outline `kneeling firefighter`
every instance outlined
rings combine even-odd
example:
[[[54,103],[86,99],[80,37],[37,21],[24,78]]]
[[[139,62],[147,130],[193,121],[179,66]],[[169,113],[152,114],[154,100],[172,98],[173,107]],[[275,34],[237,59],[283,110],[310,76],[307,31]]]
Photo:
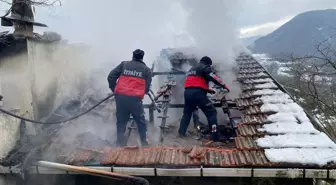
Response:
[[[215,91],[209,89],[209,81],[210,81],[217,85],[229,90],[228,86],[222,83],[221,79],[216,75],[213,72],[211,68],[212,62],[211,57],[205,56],[194,66],[188,71],[184,86],[185,87],[184,96],[185,104],[183,114],[178,132],[180,137],[185,137],[190,121],[192,114],[195,110],[196,107],[200,108],[207,118],[209,128],[212,134],[212,139],[217,142],[219,138],[217,131],[217,113],[216,109],[207,96],[207,93],[215,93]]]
[[[138,130],[142,146],[148,145],[147,140],[147,127],[146,123],[144,110],[143,106],[142,101],[145,95],[148,94],[152,80],[152,76],[151,71],[146,65],[143,61],[144,51],[138,49],[133,52],[133,59],[130,61],[125,61],[121,62],[118,66],[111,71],[108,77],[109,88],[115,93],[116,110],[117,124],[117,144],[120,146],[125,146],[127,142],[124,135],[126,130],[127,123],[131,114],[137,125]]]

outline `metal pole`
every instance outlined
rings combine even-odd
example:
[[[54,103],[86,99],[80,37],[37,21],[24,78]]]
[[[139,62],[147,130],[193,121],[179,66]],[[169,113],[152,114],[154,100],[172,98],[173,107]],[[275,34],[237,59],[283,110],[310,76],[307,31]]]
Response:
[[[121,174],[110,172],[100,170],[92,169],[86,167],[82,167],[69,165],[58,163],[51,162],[45,161],[39,161],[38,163],[37,161],[37,166],[56,169],[60,170],[69,171],[86,174],[90,175],[103,177],[116,180],[125,180],[132,181],[135,183],[145,185],[149,185],[149,183],[145,178],[137,177]]]

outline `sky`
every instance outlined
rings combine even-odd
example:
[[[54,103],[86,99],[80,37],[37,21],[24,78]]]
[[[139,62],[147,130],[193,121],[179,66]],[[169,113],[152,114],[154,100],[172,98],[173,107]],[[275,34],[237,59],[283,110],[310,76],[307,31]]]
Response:
[[[240,37],[246,37],[258,35],[265,35],[273,31],[288,21],[296,15],[303,12],[311,10],[320,9],[336,8],[336,0],[252,0],[245,0],[243,1],[239,1],[239,9],[235,23],[237,28],[239,29]],[[36,14],[36,19],[47,24],[56,29],[61,24],[60,21],[69,18],[69,16],[77,14],[75,12],[69,13],[75,4],[67,0],[63,0],[63,6],[50,8],[38,8]],[[160,2],[160,8],[156,11],[158,14],[163,13],[164,6]],[[0,4],[0,10],[2,11],[6,9],[5,4]],[[175,29],[174,27],[167,25],[167,29]],[[166,5],[168,5],[170,1],[166,0]],[[181,10],[176,14],[183,14]],[[89,9],[93,7],[85,6]],[[161,19],[163,15],[157,17]],[[169,17],[165,18],[169,20]],[[224,9],[223,11],[228,11]],[[175,18],[179,16],[175,16]]]
[[[319,9],[329,9],[331,8],[336,9],[336,0],[246,0],[241,6],[242,10],[237,21],[237,24],[240,29],[241,36],[246,37],[246,36],[263,35],[267,34],[273,31],[285,23],[298,14],[307,11]]]

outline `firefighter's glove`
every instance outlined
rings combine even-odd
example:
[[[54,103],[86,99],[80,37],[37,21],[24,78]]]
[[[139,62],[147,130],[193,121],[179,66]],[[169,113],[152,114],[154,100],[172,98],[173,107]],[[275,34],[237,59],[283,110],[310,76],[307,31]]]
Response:
[[[223,86],[224,90],[225,88],[229,93],[230,91],[229,87],[225,84]]]

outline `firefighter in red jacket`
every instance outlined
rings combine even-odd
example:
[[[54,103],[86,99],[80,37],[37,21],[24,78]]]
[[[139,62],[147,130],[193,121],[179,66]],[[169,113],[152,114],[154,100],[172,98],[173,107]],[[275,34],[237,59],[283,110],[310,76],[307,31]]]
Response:
[[[221,86],[229,91],[228,85],[223,84],[221,80],[218,76],[214,74],[211,68],[212,62],[210,57],[205,56],[194,66],[188,71],[186,80],[184,86],[185,87],[184,98],[185,104],[183,114],[178,132],[180,137],[185,137],[190,121],[192,114],[196,107],[200,108],[203,112],[206,115],[210,130],[212,134],[212,138],[214,141],[218,141],[217,126],[217,113],[216,109],[207,96],[207,93],[215,93],[215,91],[209,89],[208,85],[209,81],[210,81],[219,86]]]
[[[146,65],[143,61],[144,51],[138,49],[133,52],[133,59],[130,61],[123,61],[115,68],[109,73],[108,79],[109,87],[115,94],[116,109],[117,125],[117,144],[120,146],[125,146],[126,144],[124,133],[125,133],[127,123],[131,114],[137,124],[137,126],[142,146],[148,145],[146,138],[147,131],[147,127],[146,123],[144,110],[143,106],[142,101],[144,97],[149,91],[152,78],[151,70]]]

